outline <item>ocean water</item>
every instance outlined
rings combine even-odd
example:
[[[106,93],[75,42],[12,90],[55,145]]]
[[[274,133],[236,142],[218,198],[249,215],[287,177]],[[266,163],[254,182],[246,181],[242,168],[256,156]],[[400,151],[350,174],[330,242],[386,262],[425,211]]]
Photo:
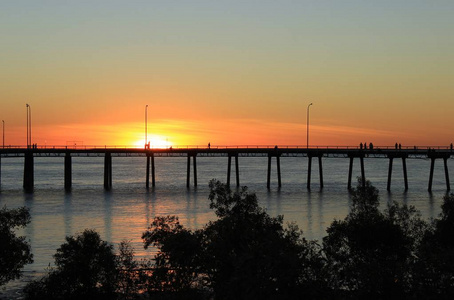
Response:
[[[32,195],[22,191],[23,158],[2,158],[0,204],[9,208],[25,206],[31,210],[32,222],[20,234],[25,235],[31,244],[35,262],[25,268],[25,272],[42,274],[47,266],[52,265],[54,252],[65,240],[65,236],[78,234],[87,228],[97,230],[103,239],[116,245],[123,240],[130,240],[138,258],[152,257],[153,250],[144,250],[141,236],[156,215],[177,215],[184,226],[193,229],[201,228],[209,221],[217,218],[209,207],[208,192],[208,181],[213,178],[226,182],[227,157],[197,157],[198,186],[194,187],[192,177],[190,189],[186,188],[186,157],[155,157],[156,173],[156,187],[146,190],[145,185],[146,161],[145,157],[113,157],[113,188],[110,192],[103,189],[104,157],[73,157],[73,190],[69,193],[64,192],[64,160],[58,157],[48,158],[36,157],[35,162],[35,191]],[[312,160],[312,186],[310,190],[306,189],[307,167],[307,157],[281,157],[282,188],[278,189],[275,159],[272,160],[271,189],[266,189],[267,157],[239,157],[240,184],[258,195],[260,205],[266,208],[270,216],[283,215],[285,222],[295,222],[304,232],[305,238],[321,240],[326,233],[326,229],[334,219],[343,219],[349,212],[351,201],[347,188],[349,159],[343,158],[323,158],[324,189],[319,189],[318,160]],[[391,192],[386,191],[388,168],[388,160],[381,158],[365,158],[366,178],[380,190],[381,206],[383,210],[390,200],[415,206],[426,219],[437,217],[446,189],[443,161],[436,161],[432,194],[427,191],[430,159],[407,159],[409,190],[404,192],[402,165],[399,159],[394,160]],[[353,177],[360,175],[359,160],[354,161]],[[232,161],[231,185],[235,185],[235,175]],[[454,164],[451,158],[447,164],[452,173]]]

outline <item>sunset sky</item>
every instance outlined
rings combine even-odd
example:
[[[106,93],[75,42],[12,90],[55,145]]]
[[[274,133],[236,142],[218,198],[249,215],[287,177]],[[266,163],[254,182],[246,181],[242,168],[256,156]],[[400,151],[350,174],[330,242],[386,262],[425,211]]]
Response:
[[[148,133],[152,144],[187,145],[300,145],[306,145],[306,111],[310,102],[310,144],[315,145],[354,145],[370,141],[377,145],[449,145],[454,139],[454,1],[386,1],[97,1],[0,1],[0,119],[5,121],[5,145],[26,145],[26,102],[30,105],[32,113],[32,140],[39,145],[64,145],[74,143],[89,145],[141,145],[144,140],[145,105],[148,105]]]

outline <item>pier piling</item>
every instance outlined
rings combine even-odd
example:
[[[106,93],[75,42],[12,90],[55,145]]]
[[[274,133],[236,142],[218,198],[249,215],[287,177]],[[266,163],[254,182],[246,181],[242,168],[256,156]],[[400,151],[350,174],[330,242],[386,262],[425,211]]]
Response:
[[[323,188],[324,185],[323,180],[323,175],[322,160],[322,156],[324,155],[318,154],[317,153],[319,168],[319,172],[320,188]],[[312,155],[308,155],[308,168],[307,185],[307,189],[310,189],[311,182],[312,164],[312,160],[313,156]]]
[[[434,169],[435,157],[431,157],[431,162],[429,178],[428,191],[431,192],[432,190],[433,175]]]
[[[447,163],[447,159],[449,158],[445,157],[443,159],[444,163],[445,177],[447,189],[449,192],[450,188],[450,184],[448,168]]]
[[[146,186],[147,190],[149,188],[149,184],[150,180],[149,181],[150,169],[150,156],[148,152],[146,155]]]
[[[267,188],[270,189],[270,184],[271,168],[271,155],[268,155],[268,162],[267,177]]]
[[[239,163],[238,154],[236,154],[235,157],[235,161],[236,177],[236,186],[238,187],[240,186],[239,173]]]
[[[112,157],[110,152],[106,152],[105,154],[104,165],[104,189],[106,190],[110,190],[112,187]]]
[[[387,187],[387,191],[390,191],[391,185],[392,170],[393,164],[393,157],[389,157],[389,161],[388,178]]]
[[[351,157],[349,158],[350,162],[349,160],[349,166],[348,183],[348,188],[350,191],[351,187],[352,175],[353,163],[353,159],[355,158]]]
[[[151,166],[152,182],[152,187],[155,187],[156,182],[155,171],[155,164],[154,153],[151,153]]]
[[[312,156],[308,156],[308,168],[307,185],[307,189],[310,189],[311,180],[311,176],[312,162]]]
[[[404,179],[405,191],[409,190],[408,189],[408,183],[407,170],[406,161],[406,157],[402,157],[403,171]]]
[[[23,187],[26,192],[33,192],[34,186],[34,156],[33,151],[29,150],[24,153],[24,170]]]
[[[191,161],[191,155],[193,158],[194,178],[194,186],[197,186],[197,168],[196,159],[197,153],[189,153],[188,151],[187,162],[187,180],[186,184],[189,189],[190,185],[190,173],[191,165],[190,167]]]
[[[267,179],[267,188],[270,189],[271,168],[271,161],[273,156],[277,157],[276,158],[277,170],[278,183],[278,187],[281,188],[281,181],[280,162],[280,156],[278,153],[272,154],[274,153],[268,153],[268,160]]]
[[[64,183],[65,191],[69,192],[72,188],[72,159],[71,154],[72,153],[69,152],[65,153],[64,164]]]

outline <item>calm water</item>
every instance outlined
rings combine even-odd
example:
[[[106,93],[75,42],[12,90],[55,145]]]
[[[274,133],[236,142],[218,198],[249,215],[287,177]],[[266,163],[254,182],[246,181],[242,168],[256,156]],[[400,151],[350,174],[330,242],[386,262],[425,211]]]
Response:
[[[151,257],[152,253],[142,247],[141,235],[156,215],[177,215],[184,225],[193,229],[200,228],[216,215],[209,209],[208,192],[208,180],[215,178],[226,181],[227,158],[201,157],[197,158],[198,178],[199,187],[186,189],[186,158],[156,158],[156,188],[145,190],[145,157],[113,157],[113,189],[109,192],[103,191],[103,158],[73,157],[73,192],[64,193],[64,158],[35,158],[35,194],[26,194],[22,192],[23,158],[2,158],[2,190],[0,194],[0,206],[14,207],[25,206],[30,208],[32,222],[21,232],[30,240],[35,258],[34,264],[27,266],[25,271],[41,273],[53,260],[52,256],[67,235],[73,235],[87,228],[96,229],[104,239],[117,245],[121,240],[131,240],[139,257]],[[325,188],[319,189],[317,160],[313,160],[312,190],[306,190],[307,158],[281,158],[282,188],[278,190],[275,162],[273,158],[271,190],[266,190],[267,158],[249,157],[240,158],[240,183],[258,194],[260,203],[273,217],[281,213],[286,221],[295,221],[308,239],[321,239],[325,234],[325,230],[335,218],[344,218],[349,211],[350,199],[347,191],[348,159],[338,158],[323,158]],[[407,159],[409,191],[405,194],[401,161],[394,160],[392,193],[386,192],[388,159],[370,158],[365,160],[366,177],[380,190],[382,208],[389,200],[416,206],[425,218],[435,217],[439,214],[443,196],[446,190],[442,161],[437,161],[435,167],[433,193],[429,194],[427,189],[430,161],[421,159]],[[354,176],[360,175],[359,160],[354,162]],[[454,164],[452,159],[447,162],[452,174]],[[232,184],[235,177],[232,172]]]

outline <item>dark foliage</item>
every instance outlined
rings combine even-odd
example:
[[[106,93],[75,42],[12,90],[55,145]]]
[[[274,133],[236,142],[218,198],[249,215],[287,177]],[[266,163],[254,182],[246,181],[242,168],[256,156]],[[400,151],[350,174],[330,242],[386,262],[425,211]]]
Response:
[[[420,216],[413,207],[401,206],[395,203],[388,205],[388,209],[383,212],[379,210],[379,203],[378,190],[367,181],[364,188],[360,180],[358,186],[353,192],[352,198],[353,202],[352,210],[344,220],[335,220],[327,230],[328,235],[323,239],[323,247],[327,260],[327,267],[330,275],[328,280],[333,290],[344,291],[346,295],[356,298],[361,297],[387,298],[392,297],[403,297],[409,295],[411,288],[411,271],[415,260],[414,252],[426,227],[426,223],[421,220]]]
[[[27,208],[23,207],[15,209],[8,209],[4,206],[0,211],[0,286],[11,280],[17,279],[22,276],[22,269],[25,265],[33,262],[33,257],[29,243],[25,239],[25,237],[15,235],[14,229],[24,227],[31,221],[29,211]]]
[[[431,227],[424,236],[417,255],[419,259],[414,273],[417,284],[416,289],[418,293],[427,299],[451,299],[454,295],[454,194],[445,195],[442,207],[442,211],[438,219],[434,220]]]
[[[156,257],[156,269],[153,273],[154,282],[159,284],[153,288],[161,286],[164,290],[176,292],[207,288],[214,293],[215,299],[289,299],[298,297],[303,293],[315,296],[323,292],[323,280],[318,277],[323,264],[319,254],[319,248],[316,243],[306,241],[295,224],[284,229],[282,216],[270,217],[258,204],[256,195],[247,193],[247,188],[243,188],[240,192],[232,193],[228,187],[218,181],[211,180],[210,185],[210,207],[215,210],[218,220],[208,223],[204,229],[193,232],[183,228],[176,217],[157,217],[143,237],[145,242],[145,247],[152,245],[158,247],[159,251]]]
[[[97,232],[90,230],[85,230],[83,233],[75,237],[72,236],[66,237],[66,243],[62,244],[54,256],[55,260],[55,267],[50,269],[48,275],[38,281],[31,283],[24,289],[28,299],[81,299],[86,298],[95,299],[115,299],[117,270],[116,263],[116,258],[113,252],[113,247],[102,240]]]

